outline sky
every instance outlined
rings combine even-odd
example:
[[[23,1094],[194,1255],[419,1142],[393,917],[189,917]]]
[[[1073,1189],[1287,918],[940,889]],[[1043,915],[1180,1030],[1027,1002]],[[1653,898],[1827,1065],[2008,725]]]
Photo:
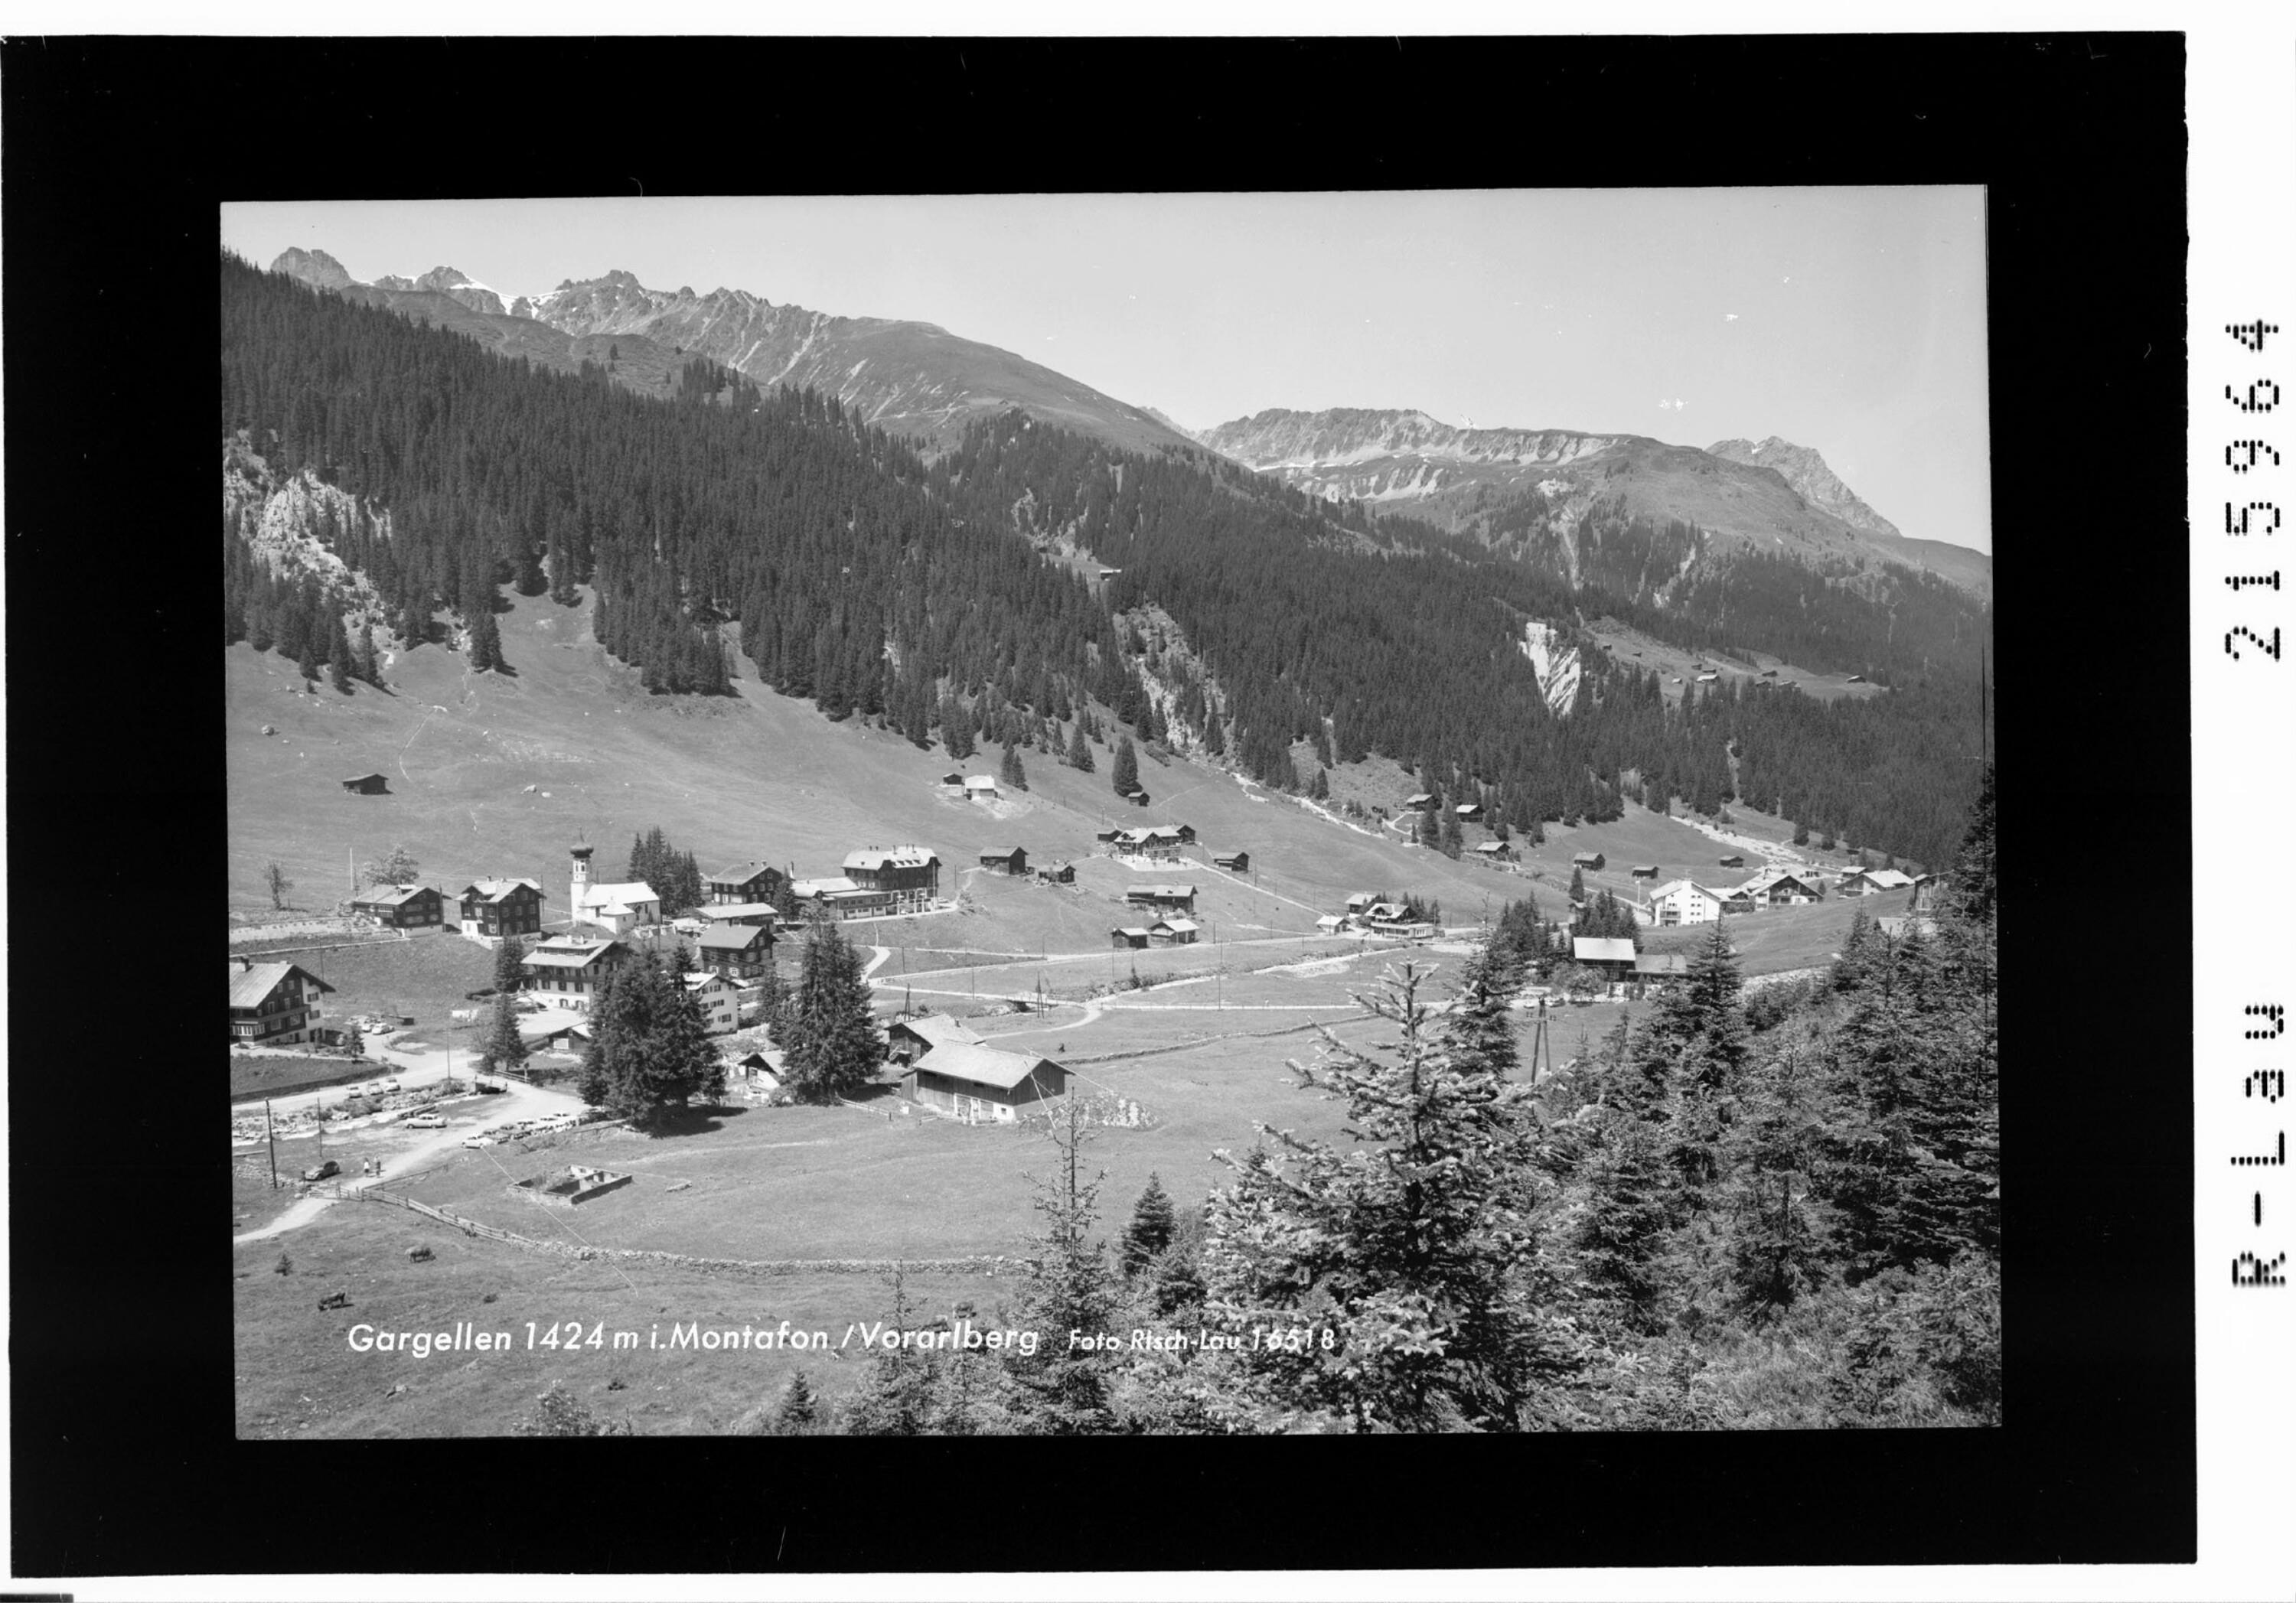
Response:
[[[1972,186],[690,199],[233,204],[223,209],[223,242],[263,266],[291,245],[328,251],[360,281],[449,265],[509,298],[624,268],[650,288],[737,289],[832,315],[913,318],[1015,353],[1197,429],[1271,408],[1415,408],[1453,425],[1638,433],[1691,446],[1775,436],[1816,449],[1850,487],[1906,535],[1990,551],[1983,190]]]

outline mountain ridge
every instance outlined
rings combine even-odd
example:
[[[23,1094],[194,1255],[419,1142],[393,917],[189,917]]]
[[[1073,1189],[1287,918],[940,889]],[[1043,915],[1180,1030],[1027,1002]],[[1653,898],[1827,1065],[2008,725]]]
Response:
[[[1201,443],[1246,467],[1325,498],[1359,500],[1480,535],[1496,545],[1513,540],[1576,582],[1585,568],[1584,531],[1589,523],[1683,523],[1717,539],[1709,554],[1756,551],[1860,576],[1858,582],[1878,587],[1889,563],[1930,572],[1979,597],[1990,596],[1992,562],[1984,552],[1904,536],[1832,472],[1817,452],[1773,437],[1759,446],[1731,440],[1709,452],[1640,434],[1453,426],[1416,409],[1329,408],[1311,413],[1270,408],[1201,431]]]
[[[649,289],[627,269],[611,269],[592,279],[566,279],[543,295],[503,297],[452,266],[439,266],[414,279],[389,274],[362,284],[324,251],[295,248],[282,253],[270,266],[314,287],[455,329],[503,353],[570,372],[599,361],[617,381],[656,394],[671,386],[673,368],[690,357],[707,357],[760,384],[815,388],[890,432],[921,437],[936,448],[952,447],[972,421],[1017,406],[1057,425],[1143,452],[1193,448],[1194,439],[1152,413],[1006,350],[963,338],[935,325],[908,319],[836,316],[723,286],[703,295],[683,284],[676,291]],[[615,342],[642,340],[627,372]],[[611,342],[603,353],[588,348],[601,339]]]

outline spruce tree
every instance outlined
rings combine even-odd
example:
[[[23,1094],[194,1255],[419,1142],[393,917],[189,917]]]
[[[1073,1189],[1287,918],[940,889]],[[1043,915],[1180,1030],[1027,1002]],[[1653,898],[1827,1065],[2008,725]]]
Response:
[[[831,921],[817,926],[807,943],[801,976],[784,1023],[775,1037],[786,1049],[786,1087],[799,1100],[826,1104],[860,1090],[882,1062],[883,1053],[857,953]]]
[[[1095,771],[1095,762],[1089,743],[1086,739],[1084,721],[1080,717],[1075,725],[1068,748],[1066,759],[1068,765],[1082,773],[1089,773]]]
[[[1034,1179],[1032,1206],[1040,1221],[1029,1254],[1029,1272],[1019,1296],[1021,1325],[1045,1333],[1034,1354],[1008,1350],[1006,1373],[1013,1388],[1011,1410],[1015,1426],[1022,1434],[1060,1435],[1105,1434],[1118,1427],[1110,1400],[1114,1368],[1108,1356],[1096,1349],[1070,1345],[1070,1331],[1096,1335],[1109,1330],[1116,1306],[1103,1243],[1092,1236],[1104,1171],[1087,1180],[1081,1172],[1089,1133],[1080,1100],[1069,1097],[1047,1123],[1045,1134],[1053,1149],[1052,1174]]]
[[[495,998],[487,1035],[480,1055],[480,1067],[485,1072],[508,1073],[516,1071],[527,1059],[529,1052],[518,1028],[518,1015],[511,994],[504,993]]]
[[[1569,900],[1576,906],[1584,904],[1586,895],[1583,871],[1575,865],[1569,889]]]
[[[1332,1353],[1256,1354],[1245,1366],[1249,1386],[1263,1399],[1359,1430],[1511,1430],[1558,1417],[1562,1389],[1583,1362],[1566,1323],[1546,1311],[1560,1291],[1546,1282],[1531,1215],[1536,1203],[1528,1160],[1535,1125],[1529,1087],[1509,1084],[1482,1058],[1477,1026],[1453,1035],[1436,1028],[1418,994],[1425,977],[1407,963],[1381,994],[1357,1000],[1396,1027],[1398,1040],[1375,1058],[1330,1035],[1316,1068],[1292,1065],[1303,1085],[1344,1102],[1357,1149],[1348,1152],[1261,1125],[1261,1143],[1230,1164],[1237,1178],[1207,1206],[1205,1318],[1217,1328],[1234,1329],[1305,1321],[1332,1331]]]
[[[650,952],[617,965],[603,979],[592,1010],[594,1036],[579,1085],[585,1100],[603,1106],[640,1128],[657,1126],[698,1095],[715,1100],[725,1093],[724,1067],[709,1038],[699,1003]]]
[[[1028,786],[1017,743],[1008,741],[1004,747],[1000,765],[1000,784],[1015,789],[1026,790]]]
[[[774,1414],[775,1434],[782,1435],[802,1435],[813,1434],[818,1423],[818,1403],[802,1370],[793,1374]]]
[[[494,954],[493,973],[493,987],[499,994],[515,993],[524,985],[523,963],[528,953],[524,944],[517,936],[503,937]]]
[[[1120,1239],[1119,1260],[1127,1278],[1137,1276],[1171,1244],[1175,1228],[1175,1215],[1170,1198],[1161,1187],[1160,1178],[1152,1172]]]
[[[1112,767],[1112,788],[1119,796],[1128,795],[1139,787],[1137,760],[1132,740],[1128,734],[1119,734]]]

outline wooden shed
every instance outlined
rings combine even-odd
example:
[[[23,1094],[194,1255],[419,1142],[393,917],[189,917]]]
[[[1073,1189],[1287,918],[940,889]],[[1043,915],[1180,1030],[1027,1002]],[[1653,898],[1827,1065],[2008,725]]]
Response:
[[[1068,1071],[1048,1058],[967,1043],[945,1043],[936,1046],[902,1078],[902,1091],[912,1101],[954,1117],[990,1122],[1013,1122],[1022,1108],[1064,1093]]]
[[[1111,945],[1114,949],[1144,948],[1149,945],[1150,932],[1146,928],[1129,927],[1112,929],[1111,933]]]
[[[387,794],[387,777],[380,773],[370,773],[356,776],[346,777],[340,782],[345,791],[365,795],[377,795]]]
[[[1018,846],[980,853],[979,857],[980,866],[991,872],[1010,876],[1024,876],[1028,871],[1026,850]]]
[[[1603,853],[1595,851],[1575,854],[1572,861],[1576,868],[1601,871],[1605,867],[1605,858]]]
[[[1214,865],[1221,869],[1240,872],[1250,872],[1250,853],[1243,851],[1237,851],[1213,856]]]

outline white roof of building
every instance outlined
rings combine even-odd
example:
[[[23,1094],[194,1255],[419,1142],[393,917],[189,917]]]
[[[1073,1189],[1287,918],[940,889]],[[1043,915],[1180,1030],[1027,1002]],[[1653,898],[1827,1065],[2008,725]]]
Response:
[[[543,889],[537,881],[523,878],[507,879],[483,879],[476,880],[466,886],[461,895],[465,898],[475,896],[483,901],[499,901],[523,887],[539,895]]]
[[[872,871],[888,868],[921,869],[937,864],[939,859],[930,849],[913,845],[889,848],[865,848],[849,853],[841,864],[849,872],[857,868]]]
[[[516,1026],[521,1037],[532,1040],[542,1040],[562,1032],[578,1029],[586,1035],[590,1019],[588,1015],[577,1010],[546,1007],[519,1018]]]
[[[1722,894],[1685,879],[1679,879],[1654,888],[1650,894],[1652,900],[1661,898],[1680,891],[1688,891],[1718,902],[1722,899]]]
[[[1884,888],[1898,888],[1915,883],[1913,877],[1895,869],[1884,868],[1875,870],[1865,871],[1868,878]]]
[[[1153,885],[1135,885],[1128,887],[1127,895],[1128,898],[1151,897],[1160,899],[1185,898],[1192,899],[1196,894],[1194,887],[1188,885],[1157,884]]]
[[[1186,933],[1199,931],[1200,926],[1193,920],[1183,918],[1179,919],[1160,920],[1154,928],[1161,928],[1175,933]]]
[[[791,881],[791,886],[792,893],[800,899],[810,898],[814,896],[853,892],[860,888],[850,879],[842,877],[830,879]]]
[[[414,896],[423,894],[429,887],[419,885],[400,885],[397,886],[376,886],[353,898],[353,905],[400,905]]]
[[[1040,1055],[1019,1053],[977,1043],[959,1042],[939,1045],[917,1065],[919,1070],[1009,1091],[1028,1079],[1041,1067],[1059,1067]]]
[[[584,969],[621,945],[617,941],[558,935],[538,943],[527,952],[524,961],[528,965],[561,969]]]
[[[660,898],[652,887],[644,882],[593,883],[586,887],[577,905],[581,908],[620,908],[625,910],[633,905],[658,902]]]
[[[964,788],[970,789],[997,789],[997,781],[994,777],[986,775],[970,775],[964,781]]]
[[[896,1021],[888,1026],[889,1030],[905,1030],[922,1039],[931,1051],[952,1044],[979,1044],[984,1039],[949,1015],[942,1014]]]
[[[712,873],[707,877],[709,883],[746,883],[765,873],[775,871],[770,864],[758,861],[753,861],[739,864],[721,872]]]
[[[1346,921],[1339,915],[1322,915],[1316,921],[1319,928],[1337,928]]]
[[[295,964],[282,962],[257,964],[242,971],[235,961],[231,964],[229,1007],[258,1007],[277,986],[299,968]],[[322,992],[328,992],[335,989],[306,971],[301,971],[308,985]]]
[[[739,986],[724,977],[712,971],[690,973],[680,976],[681,983],[690,990],[701,990],[713,986],[722,986],[728,990],[738,990]]]
[[[1494,854],[1510,849],[1509,843],[1501,841],[1483,842],[1476,846],[1476,850],[1480,853]]]
[[[1577,961],[1632,962],[1636,955],[1632,939],[1626,937],[1597,937],[1578,936],[1573,939],[1573,956]]]

